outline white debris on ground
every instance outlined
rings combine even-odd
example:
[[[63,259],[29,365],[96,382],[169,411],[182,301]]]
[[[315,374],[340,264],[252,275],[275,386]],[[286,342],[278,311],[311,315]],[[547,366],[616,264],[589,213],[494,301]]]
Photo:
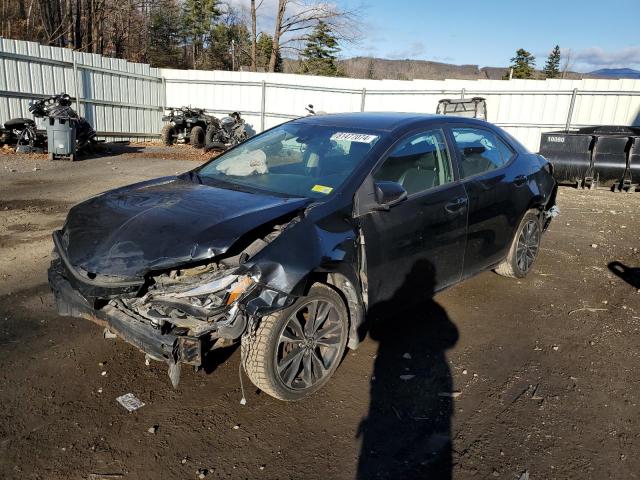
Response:
[[[126,409],[130,412],[137,410],[146,404],[139,399],[132,393],[128,393],[123,395],[116,398],[116,401],[122,405]]]

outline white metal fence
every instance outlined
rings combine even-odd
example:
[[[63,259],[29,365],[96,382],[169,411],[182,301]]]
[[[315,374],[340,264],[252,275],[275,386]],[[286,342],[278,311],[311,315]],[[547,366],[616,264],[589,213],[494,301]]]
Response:
[[[590,125],[614,124],[640,126],[640,80],[443,80],[420,80],[408,81],[351,79],[265,73],[155,69],[145,65],[26,42],[0,39],[0,121],[19,116],[29,116],[26,106],[29,98],[39,95],[66,92],[79,99],[80,110],[102,136],[117,138],[157,137],[161,127],[161,112],[164,106],[198,106],[218,115],[239,110],[256,132],[307,113],[303,108],[311,102],[317,110],[329,112],[366,111],[398,111],[434,113],[439,99],[481,96],[487,98],[488,120],[502,126],[532,150],[537,152],[541,132]]]
[[[167,106],[198,105],[216,113],[224,113],[239,109],[258,132],[289,119],[306,114],[304,107],[311,102],[317,110],[329,112],[364,111],[398,111],[434,113],[441,98],[468,98],[480,96],[487,98],[488,120],[503,127],[531,149],[537,152],[541,132],[561,129],[603,124],[640,125],[640,80],[514,80],[510,81],[490,80],[420,80],[408,81],[351,79],[243,72],[193,71],[162,69],[160,74],[165,78]]]
[[[76,109],[86,118],[102,137],[114,139],[140,139],[157,137],[162,125],[161,118],[165,96],[162,78],[158,70],[147,65],[54,47],[43,46],[33,42],[11,40],[0,38],[0,122],[19,117],[32,117],[28,110],[28,103],[30,99],[66,92],[76,99]]]

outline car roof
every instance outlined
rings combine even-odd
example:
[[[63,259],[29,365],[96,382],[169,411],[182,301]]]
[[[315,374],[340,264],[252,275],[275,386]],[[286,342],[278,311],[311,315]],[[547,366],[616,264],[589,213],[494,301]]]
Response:
[[[292,121],[295,123],[307,123],[311,124],[337,127],[366,129],[382,131],[388,131],[405,130],[414,125],[418,126],[427,123],[447,122],[452,123],[462,122],[483,125],[489,124],[484,121],[476,119],[446,115],[440,115],[420,113],[400,112],[355,112],[351,113],[319,114],[300,118]]]

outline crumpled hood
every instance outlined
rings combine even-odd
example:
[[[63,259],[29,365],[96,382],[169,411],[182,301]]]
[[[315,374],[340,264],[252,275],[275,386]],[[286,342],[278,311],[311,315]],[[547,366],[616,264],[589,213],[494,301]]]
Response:
[[[124,278],[139,278],[150,270],[168,268],[187,262],[207,259],[224,253],[244,234],[264,224],[303,207],[308,203],[308,199],[282,197],[231,190],[204,185],[173,177],[169,177],[133,185],[104,193],[75,206],[69,212],[62,236],[62,243],[71,264],[87,272]]]

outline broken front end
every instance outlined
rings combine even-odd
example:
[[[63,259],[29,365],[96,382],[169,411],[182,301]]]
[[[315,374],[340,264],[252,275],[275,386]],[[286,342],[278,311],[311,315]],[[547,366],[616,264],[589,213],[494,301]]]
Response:
[[[66,255],[61,232],[55,232],[53,236],[55,248],[48,276],[59,314],[84,318],[94,321],[136,347],[152,359],[167,362],[172,383],[175,387],[179,380],[179,366],[182,362],[199,368],[205,361],[207,353],[217,348],[229,345],[241,337],[255,318],[290,305],[296,298],[260,284],[260,271],[244,267],[244,262],[267,245],[278,233],[277,229],[269,236],[256,240],[238,255],[148,274],[141,280],[128,280],[89,273],[73,266]]]

